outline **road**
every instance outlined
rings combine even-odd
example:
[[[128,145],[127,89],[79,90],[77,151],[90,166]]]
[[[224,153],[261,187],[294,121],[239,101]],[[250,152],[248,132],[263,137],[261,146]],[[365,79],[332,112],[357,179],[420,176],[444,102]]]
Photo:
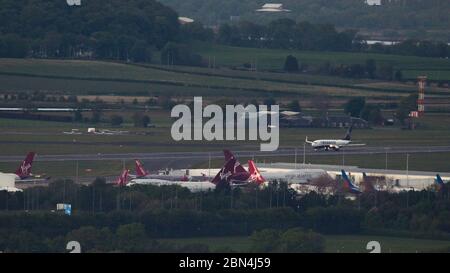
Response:
[[[421,146],[381,147],[372,147],[366,146],[364,147],[350,147],[337,151],[314,151],[308,147],[304,153],[303,147],[298,149],[290,148],[285,148],[272,152],[268,152],[252,151],[248,150],[244,151],[234,151],[237,156],[242,157],[256,157],[254,158],[266,157],[295,156],[296,153],[300,158],[304,154],[308,156],[319,156],[342,155],[361,155],[388,154],[425,153],[450,152],[450,146]],[[214,159],[219,158],[223,158],[223,154],[221,151],[209,152],[202,151],[200,152],[160,152],[150,153],[125,153],[103,154],[77,154],[55,155],[38,155],[35,161],[90,161],[113,160],[131,160],[135,159],[148,160],[161,160],[165,161],[178,160],[208,160],[208,158]],[[16,156],[3,156],[0,156],[0,162],[17,162],[23,160],[24,155]]]

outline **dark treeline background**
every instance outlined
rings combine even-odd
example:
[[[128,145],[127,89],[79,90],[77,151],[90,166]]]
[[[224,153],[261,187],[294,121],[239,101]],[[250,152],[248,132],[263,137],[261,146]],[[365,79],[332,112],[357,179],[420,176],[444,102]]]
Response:
[[[260,23],[267,23],[275,18],[286,17],[299,21],[309,21],[315,23],[330,23],[342,28],[399,29],[428,29],[432,28],[446,30],[450,29],[450,2],[446,0],[382,0],[383,5],[375,7],[366,5],[363,0],[284,0],[275,2],[284,4],[284,8],[291,10],[291,13],[271,14],[254,12],[268,1],[262,0],[159,0],[163,3],[168,5],[184,16],[191,16],[212,25],[230,20],[230,16],[238,16],[242,19]]]
[[[202,57],[191,51],[191,41],[198,40],[236,46],[325,51],[345,51],[368,52],[435,57],[449,57],[450,49],[446,43],[415,40],[409,40],[394,46],[367,46],[357,34],[358,30],[348,30],[338,31],[333,23],[325,20],[314,23],[284,18],[258,24],[251,21],[239,21],[235,24],[221,24],[216,34],[197,20],[194,24],[180,25],[178,21],[178,13],[154,0],[109,0],[86,1],[79,7],[69,7],[65,1],[55,0],[3,0],[0,6],[0,57],[15,57],[108,59],[138,62],[152,62],[153,51],[161,51],[161,62],[186,65],[203,65]]]
[[[72,7],[67,5],[66,1],[54,0],[2,0],[0,7],[0,31],[1,35],[0,46],[0,56],[4,56],[6,51],[12,57],[21,57],[28,55],[39,57],[91,57],[115,59],[129,59],[137,61],[147,61],[150,56],[148,51],[152,48],[161,49],[168,41],[176,39],[179,32],[178,17],[176,12],[154,0],[106,0],[84,1],[80,7]]]
[[[247,21],[243,21],[233,25],[225,24],[220,27],[217,37],[217,42],[228,45],[236,46],[304,50],[327,51],[340,51],[367,52],[428,57],[439,57],[444,58],[450,56],[450,48],[445,42],[438,42],[414,40],[407,40],[393,46],[385,46],[381,44],[376,44],[371,46],[367,45],[363,37],[359,36],[357,30],[338,31],[333,24],[312,24],[308,22],[301,22],[297,23],[293,20],[289,19],[279,19],[271,22],[267,25],[260,25]]]
[[[191,193],[185,188],[174,186],[162,186],[116,187],[105,183],[104,179],[97,179],[91,186],[80,186],[69,180],[60,180],[52,183],[47,187],[38,187],[27,189],[22,193],[8,194],[0,191],[0,235],[0,249],[12,251],[64,251],[64,244],[70,239],[80,239],[88,250],[115,251],[170,251],[153,240],[161,238],[176,238],[206,236],[246,236],[265,229],[284,230],[292,228],[300,228],[324,234],[355,234],[362,233],[442,239],[450,239],[450,202],[448,185],[439,191],[404,192],[397,194],[382,192],[365,193],[355,200],[349,200],[340,194],[329,196],[313,193],[300,197],[286,187],[286,183],[274,183],[263,189],[252,188],[231,190],[227,187],[220,187],[214,191],[199,193]],[[72,203],[73,216],[66,216],[56,210],[56,203]],[[124,245],[113,245],[123,239]]]

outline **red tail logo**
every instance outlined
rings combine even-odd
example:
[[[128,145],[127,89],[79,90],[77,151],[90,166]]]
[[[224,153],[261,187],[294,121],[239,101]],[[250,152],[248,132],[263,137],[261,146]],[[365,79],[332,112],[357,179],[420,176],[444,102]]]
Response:
[[[248,163],[250,176],[251,180],[258,184],[259,185],[265,182],[265,180],[260,173],[255,164],[252,160],[249,160]]]
[[[117,180],[116,179],[116,184],[119,186],[125,186],[128,182],[128,178],[129,170],[127,169],[125,169],[121,174]]]
[[[22,179],[29,177],[31,174],[32,165],[35,155],[35,153],[33,152],[29,152],[26,157],[24,161],[22,162],[20,166],[14,173]]]
[[[211,182],[217,185],[220,181],[228,180],[228,179],[233,173],[236,162],[236,160],[235,158],[231,158],[230,160],[226,162],[226,163],[222,168],[217,174]]]
[[[142,164],[139,160],[135,160],[136,172],[136,176],[141,177],[148,175],[150,173],[146,170],[145,170]]]

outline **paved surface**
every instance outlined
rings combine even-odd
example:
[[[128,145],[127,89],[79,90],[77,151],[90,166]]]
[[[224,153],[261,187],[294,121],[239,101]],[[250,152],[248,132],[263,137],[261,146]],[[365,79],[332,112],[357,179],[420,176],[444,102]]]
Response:
[[[450,152],[450,146],[434,146],[390,147],[373,147],[366,146],[362,147],[350,147],[337,151],[314,151],[308,147],[304,153],[303,148],[293,149],[280,149],[274,152],[246,151],[233,151],[238,157],[263,157],[286,156],[295,156],[295,153],[300,158],[305,154],[309,156],[351,155],[393,154]],[[220,150],[216,152],[166,152],[144,153],[125,153],[103,154],[77,154],[55,155],[45,155],[39,154],[35,161],[72,161],[123,160],[131,160],[135,159],[148,160],[155,160],[170,161],[182,159],[183,160],[195,160],[195,161],[212,159],[223,158],[223,154]],[[18,156],[0,156],[0,162],[19,162],[23,160],[24,155]]]

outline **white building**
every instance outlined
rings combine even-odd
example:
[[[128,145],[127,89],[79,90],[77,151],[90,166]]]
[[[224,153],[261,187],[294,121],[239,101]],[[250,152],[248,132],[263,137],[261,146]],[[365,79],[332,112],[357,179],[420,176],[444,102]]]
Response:
[[[370,6],[381,6],[381,0],[365,0],[365,3]]]
[[[286,9],[283,8],[283,4],[277,3],[267,3],[263,5],[261,9],[258,9],[255,11],[260,12],[290,12],[290,10]]]
[[[66,0],[67,4],[70,6],[81,6],[81,0]]]

